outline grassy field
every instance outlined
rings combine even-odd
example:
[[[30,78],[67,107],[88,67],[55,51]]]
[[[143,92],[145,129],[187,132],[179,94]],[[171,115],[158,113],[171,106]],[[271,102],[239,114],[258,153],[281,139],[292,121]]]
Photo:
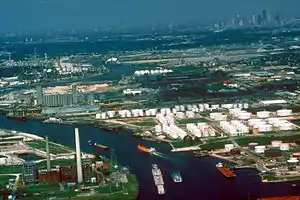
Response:
[[[15,179],[16,177],[15,176],[7,175],[0,175],[0,187],[3,186],[7,185],[9,181],[9,179]]]
[[[25,191],[35,193],[40,192],[51,191],[51,192],[55,191],[59,191],[60,189],[60,188],[59,184],[38,184],[40,185],[35,185],[23,187],[22,189]]]
[[[22,165],[18,165],[8,166],[9,165],[5,166],[6,165],[0,167],[0,174],[15,174],[22,173]]]
[[[146,127],[154,127],[157,123],[153,120],[146,120],[148,121],[134,122],[131,123],[129,124],[133,124],[137,126]]]
[[[208,121],[204,118],[189,118],[185,119],[177,119],[177,122],[180,124],[195,123],[207,122]]]

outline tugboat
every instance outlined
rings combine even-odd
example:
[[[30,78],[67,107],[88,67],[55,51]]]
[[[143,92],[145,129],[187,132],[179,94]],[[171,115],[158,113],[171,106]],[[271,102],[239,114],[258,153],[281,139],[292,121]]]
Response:
[[[183,181],[181,176],[180,172],[176,171],[171,174],[172,178],[175,183],[179,183]]]

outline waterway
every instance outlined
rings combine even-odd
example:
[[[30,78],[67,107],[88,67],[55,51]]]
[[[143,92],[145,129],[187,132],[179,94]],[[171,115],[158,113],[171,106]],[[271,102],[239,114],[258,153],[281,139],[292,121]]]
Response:
[[[300,194],[300,189],[293,188],[291,183],[262,184],[258,176],[248,176],[257,173],[255,170],[240,170],[236,171],[237,176],[234,180],[227,179],[216,170],[215,166],[220,160],[211,157],[201,158],[197,158],[188,153],[170,153],[170,147],[166,144],[160,144],[149,141],[145,141],[138,138],[132,137],[130,133],[122,132],[106,132],[94,126],[83,125],[79,126],[81,145],[83,151],[92,153],[93,151],[88,145],[88,139],[101,144],[107,145],[115,151],[118,163],[127,166],[136,174],[139,184],[139,200],[156,200],[160,199],[177,200],[189,199],[190,200],[229,200],[227,199],[242,200],[255,199],[258,197],[292,195]],[[21,122],[12,120],[8,120],[5,116],[0,116],[0,128],[15,130],[32,133],[41,136],[47,135],[54,140],[62,144],[74,147],[74,125],[45,124],[35,121]],[[158,196],[151,173],[151,164],[156,163],[162,170],[165,183],[166,192],[166,196]],[[137,144],[155,147],[159,151],[165,154],[165,158],[152,156],[148,155],[137,150]],[[170,173],[175,170],[180,171],[183,179],[183,183],[173,183]],[[101,152],[105,156],[109,157],[109,152]]]

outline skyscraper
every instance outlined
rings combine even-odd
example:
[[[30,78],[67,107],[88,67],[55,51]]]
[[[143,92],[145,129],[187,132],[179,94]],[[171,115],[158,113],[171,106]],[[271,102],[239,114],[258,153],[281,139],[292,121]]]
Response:
[[[254,14],[252,16],[252,23],[253,25],[257,25],[257,16],[258,15]]]
[[[264,8],[262,11],[262,24],[265,25],[267,24],[268,20],[268,15],[266,10]]]

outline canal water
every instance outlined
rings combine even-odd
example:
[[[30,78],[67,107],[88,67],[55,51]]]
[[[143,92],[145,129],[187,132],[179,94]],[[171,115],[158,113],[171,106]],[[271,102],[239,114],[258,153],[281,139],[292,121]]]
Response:
[[[192,200],[241,200],[256,199],[257,197],[276,196],[293,195],[300,194],[300,188],[292,187],[292,183],[263,184],[258,176],[252,176],[257,172],[253,170],[242,170],[236,171],[237,176],[234,180],[227,179],[216,170],[215,166],[220,160],[211,157],[201,158],[197,158],[188,153],[170,153],[170,147],[166,144],[162,144],[142,140],[138,138],[132,137],[130,133],[122,132],[106,132],[97,127],[85,125],[80,126],[70,125],[46,124],[36,121],[21,122],[7,119],[4,115],[0,115],[0,128],[21,131],[35,134],[41,136],[47,135],[51,138],[59,143],[70,146],[75,147],[74,136],[74,128],[78,127],[80,132],[81,148],[83,151],[93,153],[93,151],[88,144],[88,139],[101,144],[107,145],[114,150],[119,164],[129,167],[137,177],[139,184],[139,200],[154,200],[158,199],[179,200],[187,199]],[[158,196],[153,180],[151,172],[151,165],[155,163],[162,169],[165,184],[166,196]],[[137,150],[138,144],[154,147],[159,151],[165,154],[165,158],[148,155]],[[183,179],[183,183],[173,183],[170,173],[174,170],[180,171]],[[109,152],[103,152],[104,156],[109,157]]]

